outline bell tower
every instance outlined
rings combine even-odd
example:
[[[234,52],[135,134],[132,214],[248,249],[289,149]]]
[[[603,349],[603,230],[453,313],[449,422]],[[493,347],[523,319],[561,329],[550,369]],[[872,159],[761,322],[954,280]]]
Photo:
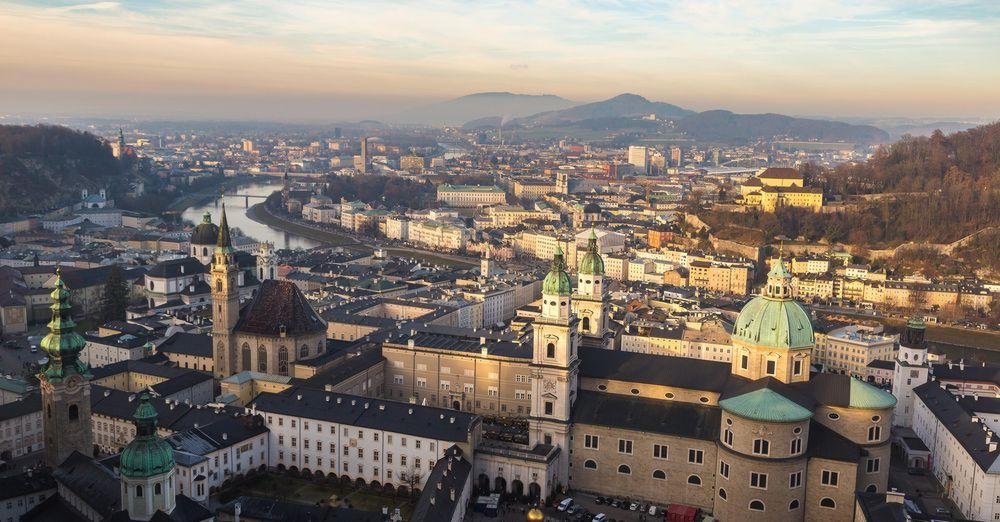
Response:
[[[223,203],[218,238],[210,270],[210,278],[213,319],[212,335],[214,358],[214,372],[216,377],[224,378],[233,374],[238,367],[232,334],[239,316],[239,300],[238,271],[224,204]]]
[[[269,242],[263,242],[261,246],[260,250],[257,256],[257,277],[259,281],[271,279],[276,279],[276,265],[273,250],[273,244]]]
[[[922,318],[914,316],[908,319],[905,330],[901,333],[894,369],[892,394],[898,399],[893,416],[893,425],[911,427],[913,414],[913,389],[928,381],[929,371],[927,360],[927,346],[925,340],[926,325]]]
[[[60,465],[74,450],[90,457],[93,453],[93,445],[91,419],[90,380],[92,376],[86,363],[78,358],[86,343],[82,336],[75,331],[75,324],[71,316],[70,294],[61,277],[61,270],[57,269],[55,287],[52,293],[52,318],[48,324],[49,333],[42,339],[40,346],[47,356],[48,361],[38,376],[41,390],[43,411],[43,426],[46,464],[53,467]]]
[[[588,346],[607,348],[609,339],[605,339],[608,329],[608,321],[609,307],[604,277],[605,273],[605,266],[597,245],[598,239],[595,230],[591,229],[586,253],[578,264],[577,285],[576,292],[573,297],[573,309],[579,320],[578,327],[582,344]]]
[[[543,444],[561,447],[558,469],[558,482],[565,486],[568,482],[569,420],[577,392],[579,368],[579,337],[577,329],[578,318],[572,314],[572,284],[566,268],[562,250],[558,248],[549,271],[542,283],[542,310],[540,315],[533,323],[533,357],[531,366],[532,382],[532,401],[529,422],[529,441],[531,445]]]
[[[139,397],[140,403],[133,416],[136,432],[135,438],[122,450],[119,461],[119,470],[121,477],[121,490],[122,508],[128,511],[130,519],[140,521],[149,521],[160,511],[168,515],[176,508],[176,488],[175,465],[172,447],[157,434],[157,411],[150,403],[149,393],[143,392]]]

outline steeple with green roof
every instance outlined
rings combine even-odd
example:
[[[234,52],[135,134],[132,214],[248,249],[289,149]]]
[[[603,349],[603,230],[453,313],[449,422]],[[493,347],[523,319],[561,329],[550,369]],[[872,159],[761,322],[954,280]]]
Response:
[[[216,253],[232,254],[235,251],[232,246],[231,234],[226,215],[225,205],[223,202],[221,213],[218,236],[216,247]]]
[[[605,273],[605,267],[603,259],[599,253],[597,243],[598,239],[595,231],[592,227],[588,240],[588,247],[586,253],[580,262],[578,268],[578,273],[586,275],[599,275],[603,276]]]
[[[48,324],[49,333],[41,340],[40,347],[46,353],[48,360],[40,375],[50,382],[56,382],[74,374],[86,377],[90,376],[88,365],[79,359],[80,354],[86,345],[84,338],[74,330],[76,325],[72,318],[70,299],[70,293],[67,289],[61,276],[61,269],[57,267],[55,286],[54,290],[50,293],[53,303],[50,307],[52,311],[52,317]]]
[[[571,295],[572,287],[569,276],[566,271],[566,265],[564,259],[564,254],[560,245],[558,246],[552,262],[550,270],[543,281],[542,290],[542,295]]]

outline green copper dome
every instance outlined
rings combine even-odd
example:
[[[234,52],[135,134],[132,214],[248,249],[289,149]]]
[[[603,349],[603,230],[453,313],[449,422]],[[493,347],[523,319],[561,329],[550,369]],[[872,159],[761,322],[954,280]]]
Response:
[[[57,268],[55,287],[50,295],[53,303],[50,307],[53,316],[48,324],[49,333],[40,341],[40,347],[48,357],[48,361],[42,371],[42,376],[51,381],[57,381],[73,373],[89,377],[89,370],[87,364],[79,359],[79,354],[84,348],[86,343],[83,337],[75,331],[75,323],[72,319],[71,306],[69,299],[70,295],[61,277],[61,269]]]
[[[133,416],[136,427],[136,437],[122,451],[119,461],[119,468],[122,475],[131,478],[145,478],[166,473],[174,469],[175,463],[171,446],[156,433],[158,416],[156,410],[150,403],[150,396],[145,392],[140,395],[140,403]]]
[[[788,349],[809,347],[815,344],[814,333],[809,315],[802,306],[791,298],[790,274],[785,267],[783,260],[779,258],[774,263],[768,275],[768,279],[763,294],[752,299],[741,311],[734,326],[733,337],[754,345]]]
[[[588,241],[588,248],[586,253],[580,262],[578,268],[578,273],[588,275],[605,275],[605,267],[603,259],[598,251],[597,244],[597,236],[592,228]]]
[[[799,422],[811,418],[812,412],[806,408],[785,397],[773,390],[766,388],[762,388],[754,391],[719,401],[719,405],[722,409],[728,412],[748,419],[765,422]]]
[[[850,384],[849,407],[863,409],[887,409],[892,408],[897,404],[897,399],[892,394],[860,380],[852,377]]]
[[[551,269],[544,279],[542,287],[542,294],[551,295],[570,295],[572,290],[570,278],[565,269],[565,264],[561,247],[557,247],[557,250],[552,262]]]

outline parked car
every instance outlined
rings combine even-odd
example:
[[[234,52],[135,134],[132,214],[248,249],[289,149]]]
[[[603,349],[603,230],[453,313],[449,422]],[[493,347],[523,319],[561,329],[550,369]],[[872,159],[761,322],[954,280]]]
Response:
[[[603,522],[607,521],[607,517],[605,513],[600,513],[596,515],[595,515],[592,520],[594,522]]]
[[[559,511],[567,511],[568,508],[573,505],[573,499],[571,498],[566,498],[559,503],[557,507],[558,512]]]
[[[596,504],[601,505],[605,504],[606,500],[605,497],[599,496],[597,498],[596,496],[595,502]]]
[[[631,511],[636,511],[638,510],[640,506],[639,503],[635,502],[631,502],[633,503],[629,504],[628,509]]]

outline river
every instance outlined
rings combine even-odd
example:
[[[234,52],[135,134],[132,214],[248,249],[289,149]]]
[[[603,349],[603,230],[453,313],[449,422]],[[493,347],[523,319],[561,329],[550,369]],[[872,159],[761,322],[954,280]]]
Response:
[[[267,196],[281,188],[281,183],[250,183],[235,189],[228,189],[223,199],[227,209],[227,220],[230,227],[239,228],[243,234],[251,237],[259,241],[268,241],[273,243],[278,250],[283,248],[292,249],[301,248],[306,249],[321,245],[319,242],[293,234],[288,233],[251,220],[246,214],[247,207],[245,198],[234,195],[238,193],[254,196]],[[184,221],[194,224],[201,223],[203,214],[207,211],[211,213],[213,222],[218,223],[221,210],[218,199],[204,204],[190,207],[183,212],[181,216]],[[261,198],[249,198],[249,206],[263,201]]]

